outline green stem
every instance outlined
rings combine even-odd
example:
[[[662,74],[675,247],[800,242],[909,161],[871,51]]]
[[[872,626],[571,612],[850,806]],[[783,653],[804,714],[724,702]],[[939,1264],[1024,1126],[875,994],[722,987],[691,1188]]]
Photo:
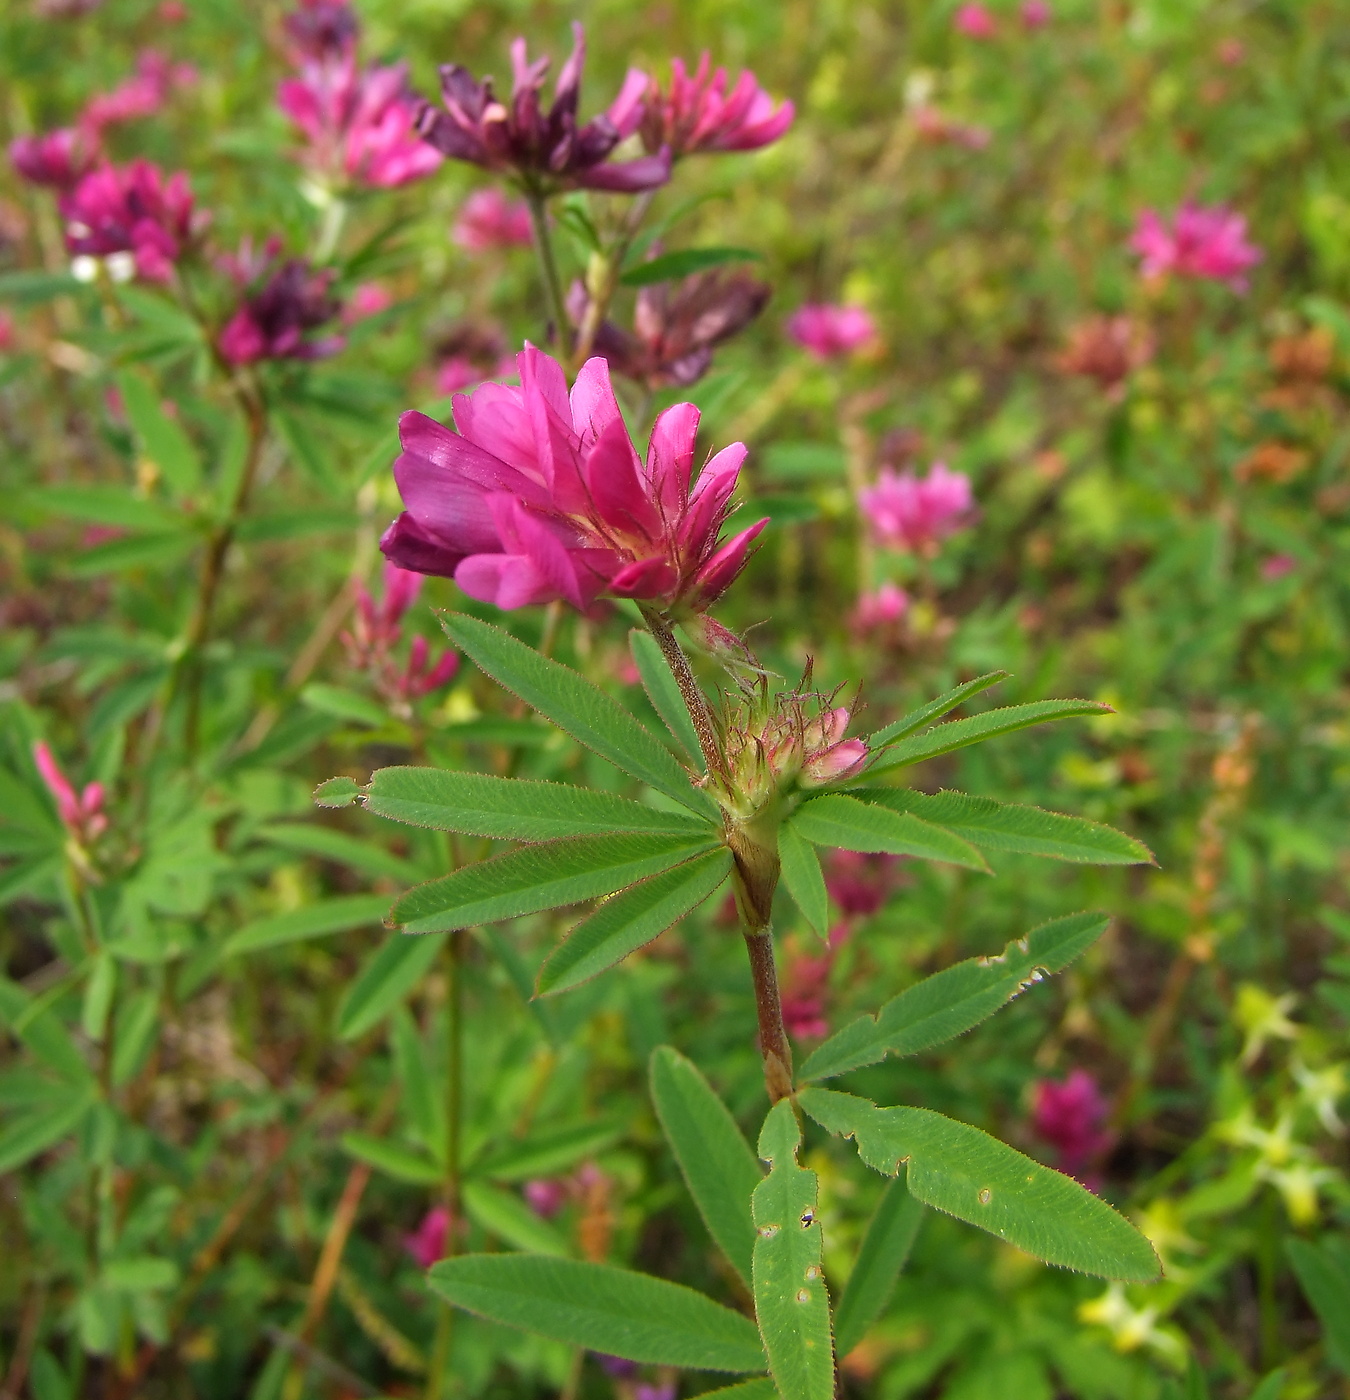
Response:
[[[539,259],[550,311],[555,323],[557,341],[565,368],[572,370],[572,339],[565,301],[548,223],[547,210],[547,197],[540,189],[527,187],[524,192],[530,215],[536,251]]]

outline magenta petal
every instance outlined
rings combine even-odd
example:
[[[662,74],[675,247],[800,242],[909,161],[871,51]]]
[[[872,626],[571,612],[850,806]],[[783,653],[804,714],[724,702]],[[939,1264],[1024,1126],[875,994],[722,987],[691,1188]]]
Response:
[[[570,398],[570,414],[574,429],[580,438],[583,450],[593,445],[610,423],[621,418],[621,412],[611,383],[608,363],[604,358],[597,356],[587,360],[578,373]]]
[[[404,511],[391,525],[380,540],[379,546],[385,557],[400,568],[422,574],[452,578],[463,556],[446,547],[421,529],[411,515]]]
[[[404,454],[399,460],[415,459],[445,476],[456,478],[483,491],[507,491],[533,506],[547,507],[548,494],[537,481],[483,446],[416,411],[409,411],[400,416],[399,428]]]
[[[637,457],[622,419],[616,418],[609,423],[586,460],[585,477],[592,504],[602,523],[620,534],[641,536],[654,545],[663,537],[661,516],[648,497]]]
[[[638,192],[657,188],[669,181],[671,170],[671,159],[669,149],[664,147],[658,154],[638,158],[629,162],[603,163],[577,173],[574,179],[579,186],[615,192]]]
[[[691,599],[692,606],[702,609],[710,606],[731,584],[747,562],[750,546],[770,521],[764,518],[732,538],[718,550],[696,574]]]
[[[679,581],[677,572],[667,559],[659,556],[637,561],[622,568],[608,581],[607,591],[622,597],[649,599],[666,599],[676,590]]]
[[[552,601],[558,596],[540,575],[532,560],[526,556],[493,554],[471,556],[463,560],[455,572],[455,581],[462,591],[479,601],[492,604],[504,610],[510,610],[536,603]]]
[[[703,468],[691,494],[689,507],[680,523],[678,534],[678,547],[682,553],[700,557],[711,547],[720,528],[727,504],[735,487],[746,452],[744,444],[734,443],[715,455]]]
[[[675,519],[688,495],[694,453],[701,411],[693,403],[678,403],[663,411],[656,419],[649,441],[646,469],[653,493],[670,521]]]
[[[513,385],[485,383],[469,394],[457,394],[453,400],[454,420],[461,436],[541,483],[544,475],[536,454],[533,431],[521,388]]]

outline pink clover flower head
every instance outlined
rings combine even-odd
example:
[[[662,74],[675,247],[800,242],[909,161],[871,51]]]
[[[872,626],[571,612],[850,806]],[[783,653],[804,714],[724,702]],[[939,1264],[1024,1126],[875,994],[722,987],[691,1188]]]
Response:
[[[851,620],[851,625],[856,632],[863,633],[876,631],[892,626],[900,621],[907,613],[910,603],[909,595],[893,582],[887,581],[874,591],[860,596]]]
[[[720,536],[746,449],[738,442],[715,454],[693,481],[693,458],[700,411],[692,404],[675,404],[657,417],[644,461],[634,449],[616,401],[606,361],[594,357],[583,366],[569,397],[562,367],[550,357],[529,344],[517,358],[521,385],[486,384],[454,399],[454,430],[414,411],[399,420],[403,451],[393,468],[406,508],[380,541],[384,554],[405,569],[453,578],[467,595],[507,610],[562,598],[581,611],[602,594],[653,601],[664,607],[699,612],[712,605],[738,575],[766,518],[722,543]]]
[[[1180,206],[1169,224],[1153,209],[1142,210],[1129,244],[1141,258],[1141,272],[1145,279],[1153,282],[1171,273],[1185,277],[1225,282],[1239,293],[1248,289],[1247,270],[1262,260],[1263,252],[1248,241],[1246,217],[1222,205],[1200,206],[1188,201]]]
[[[959,6],[953,17],[953,25],[957,32],[967,37],[982,40],[991,40],[997,35],[997,23],[993,14],[985,5],[977,3],[966,3]]]
[[[1025,0],[1020,9],[1020,15],[1023,25],[1028,29],[1036,29],[1044,27],[1051,21],[1053,13],[1049,0]]]
[[[817,359],[824,361],[853,352],[877,338],[875,322],[867,310],[861,306],[817,303],[803,305],[787,319],[786,328],[788,335]]]
[[[402,619],[415,602],[425,581],[423,575],[402,569],[386,560],[383,569],[382,596],[378,604],[361,582],[354,584],[356,614],[352,631],[341,633],[352,669],[373,673],[379,690],[388,700],[402,702],[421,697],[449,683],[458,672],[461,657],[453,651],[444,652],[434,666],[429,666],[430,646],[421,635],[413,637],[407,662],[401,667],[391,654],[402,638]]]
[[[711,366],[715,347],[735,335],[758,316],[772,295],[772,287],[744,271],[716,268],[673,282],[647,284],[637,292],[632,333],[607,320],[600,325],[594,341],[595,352],[607,360],[612,370],[652,388],[686,387],[701,379]],[[580,280],[569,291],[567,310],[574,323],[581,326],[591,300]]]
[[[189,86],[197,80],[197,72],[191,65],[175,64],[163,54],[153,49],[145,49],[138,55],[135,75],[109,92],[95,95],[86,105],[79,118],[79,125],[96,138],[105,127],[154,115],[163,108],[173,88]]]
[[[246,296],[218,336],[217,347],[222,357],[234,367],[267,359],[313,360],[338,352],[346,342],[338,335],[314,339],[309,334],[338,315],[341,307],[329,290],[335,273],[330,270],[314,271],[304,259],[288,259],[267,276],[273,261],[269,258],[261,270],[266,279]],[[241,253],[240,264],[246,263],[250,256],[248,251]]]
[[[523,1192],[526,1203],[533,1212],[542,1219],[551,1220],[562,1210],[570,1196],[569,1188],[566,1182],[558,1178],[544,1178],[525,1181]]]
[[[1110,1146],[1112,1137],[1103,1129],[1110,1109],[1091,1074],[1078,1067],[1062,1082],[1043,1080],[1036,1084],[1034,1092],[1032,1126],[1035,1133],[1055,1149],[1061,1169],[1071,1174],[1078,1175]]]
[[[875,914],[883,906],[895,883],[895,871],[900,858],[892,855],[869,855],[841,850],[834,850],[823,867],[828,893],[847,921]]]
[[[60,818],[70,835],[81,844],[89,844],[107,829],[108,820],[103,810],[106,789],[97,781],[88,783],[78,794],[61,769],[49,745],[44,740],[33,743],[32,754],[34,763],[42,780],[55,801]]]
[[[299,7],[283,18],[283,30],[297,60],[326,60],[350,58],[354,53],[359,31],[357,17],[346,0],[300,0]]]
[[[360,68],[353,51],[331,59],[307,59],[301,65],[300,76],[283,81],[278,88],[278,104],[309,142],[304,161],[327,177],[346,179],[368,187],[391,188],[419,179],[440,167],[442,155],[422,141],[414,126],[419,102],[407,89],[405,64]]]
[[[31,183],[66,191],[72,190],[92,168],[96,160],[96,146],[87,133],[75,128],[60,128],[38,136],[21,136],[12,141],[9,148],[10,160],[19,176]]]
[[[883,466],[876,485],[859,492],[859,505],[879,542],[892,548],[905,549],[930,556],[935,553],[940,542],[961,527],[972,507],[972,494],[969,479],[965,474],[950,472],[942,462],[935,462],[926,478],[919,478],[911,471],[897,473]]]
[[[1276,581],[1287,576],[1295,570],[1297,562],[1293,556],[1287,553],[1277,553],[1267,558],[1261,565],[1261,577],[1268,581]]]
[[[437,1206],[426,1214],[415,1231],[404,1236],[404,1248],[420,1269],[428,1269],[445,1256],[450,1224],[450,1214],[445,1206]]]
[[[546,57],[530,63],[524,38],[512,43],[513,88],[509,105],[496,97],[491,77],[480,82],[459,65],[444,65],[440,71],[444,111],[423,104],[416,125],[426,141],[443,155],[496,171],[515,174],[529,185],[546,190],[588,188],[631,193],[657,188],[669,180],[671,161],[669,148],[624,162],[610,162],[611,153],[641,124],[649,81],[646,74],[630,68],[618,96],[605,112],[580,125],[577,116],[585,53],[584,28],[573,23],[574,46],[556,81],[552,105],[545,111],[541,94],[551,61]]]
[[[863,765],[869,753],[866,744],[861,738],[845,739],[844,735],[850,720],[850,710],[841,706],[824,711],[820,717],[806,726],[803,735],[804,756],[800,781],[804,787],[817,786],[851,776]]]
[[[465,201],[453,227],[452,238],[457,245],[471,252],[531,245],[533,234],[529,210],[524,201],[510,199],[498,188],[494,186],[472,192]]]
[[[185,173],[179,171],[166,180],[160,168],[140,158],[124,168],[106,163],[83,177],[61,201],[60,210],[66,222],[65,241],[70,254],[104,257],[123,252],[133,253],[137,273],[148,281],[165,282],[172,276],[173,264],[184,250],[193,230],[193,200]]]
[[[794,119],[795,107],[789,100],[777,105],[749,70],[743,71],[729,92],[726,68],[711,69],[709,53],[702,53],[696,70],[690,75],[681,59],[673,59],[670,86],[664,93],[656,78],[651,79],[645,98],[640,129],[645,148],[652,153],[668,148],[674,160],[692,153],[747,151],[767,146],[783,136]]]

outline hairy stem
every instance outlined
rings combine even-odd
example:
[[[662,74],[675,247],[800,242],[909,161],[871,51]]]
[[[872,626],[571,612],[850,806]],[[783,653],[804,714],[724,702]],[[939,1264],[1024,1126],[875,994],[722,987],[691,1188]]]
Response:
[[[565,367],[572,370],[572,339],[561,282],[548,224],[546,196],[538,189],[526,188],[525,197],[530,215],[536,251],[540,264],[551,314],[555,323],[557,341]]]
[[[719,740],[711,708],[676,637],[659,610],[646,605],[640,605],[643,618],[657,643],[675,680],[691,719],[708,773],[729,783],[729,773]]]
[[[793,1095],[793,1076],[792,1055],[783,1019],[771,930],[769,926],[753,929],[747,925],[742,929],[749,957],[755,994],[761,1055],[763,1061],[766,1087],[771,1105]]]

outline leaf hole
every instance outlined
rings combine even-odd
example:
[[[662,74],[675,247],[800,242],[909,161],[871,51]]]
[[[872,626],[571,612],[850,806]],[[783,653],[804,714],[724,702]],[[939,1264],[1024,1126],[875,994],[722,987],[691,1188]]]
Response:
[[[803,1228],[808,1228],[814,1223],[815,1219],[814,1210],[809,1207],[801,1214],[800,1223]]]
[[[986,1187],[981,1189],[978,1194],[978,1200],[983,1205],[989,1204],[992,1198],[992,1193],[990,1189]]]
[[[810,1301],[810,1294],[808,1290],[802,1289],[796,1294],[796,1301],[799,1303],[806,1303]]]
[[[766,1224],[758,1228],[758,1234],[762,1237],[767,1239],[772,1238],[779,1232],[780,1226],[777,1224]]]
[[[805,1272],[805,1276],[808,1281],[812,1281],[821,1277],[821,1271],[819,1267],[814,1265],[808,1267]]]

